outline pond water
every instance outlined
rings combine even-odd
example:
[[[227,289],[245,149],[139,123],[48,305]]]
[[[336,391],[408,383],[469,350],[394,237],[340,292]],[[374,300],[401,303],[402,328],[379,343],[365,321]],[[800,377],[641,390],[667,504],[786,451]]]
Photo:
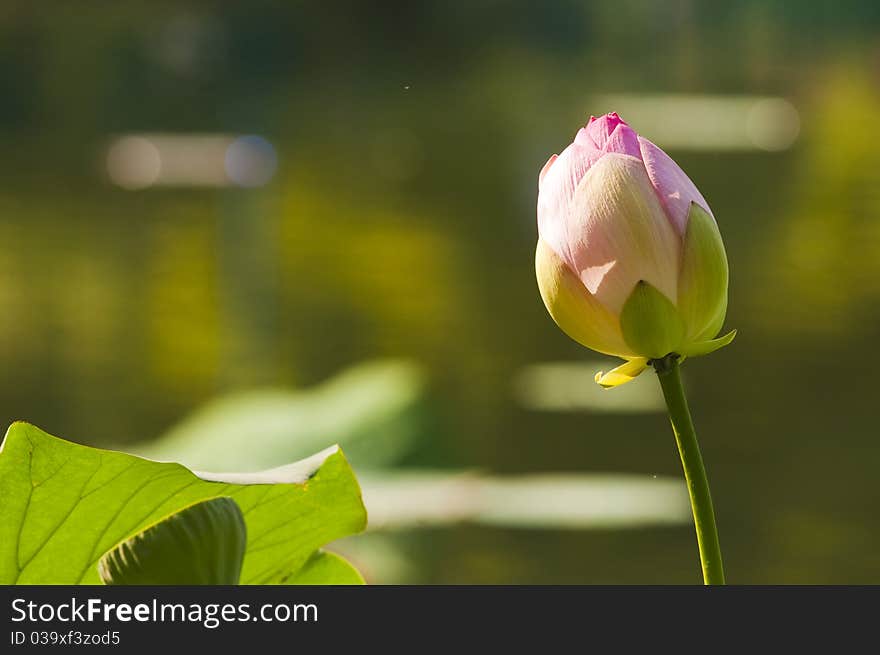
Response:
[[[537,173],[550,154],[561,151],[590,115],[615,110],[679,161],[709,201],[724,237],[732,271],[727,327],[740,330],[735,344],[707,358],[688,361],[683,371],[712,484],[729,581],[740,583],[879,583],[880,493],[877,415],[880,318],[880,9],[871,1],[777,4],[755,2],[678,2],[650,8],[639,3],[387,3],[380,12],[353,1],[308,7],[274,5],[210,11],[200,3],[42,9],[14,0],[0,15],[0,242],[0,410],[6,423],[22,417],[57,435],[85,443],[127,447],[159,437],[212,398],[244,390],[309,388],[367,360],[405,360],[422,372],[411,446],[380,462],[383,470],[475,471],[506,480],[532,474],[628,474],[642,480],[678,478],[680,466],[668,422],[656,403],[656,380],[645,374],[628,398],[597,395],[588,378],[598,358],[566,338],[550,320],[539,299],[533,269]],[[680,521],[534,527],[501,520],[380,531],[341,545],[377,582],[520,583],[688,583],[700,581],[692,526]],[[379,464],[365,459],[365,479]]]

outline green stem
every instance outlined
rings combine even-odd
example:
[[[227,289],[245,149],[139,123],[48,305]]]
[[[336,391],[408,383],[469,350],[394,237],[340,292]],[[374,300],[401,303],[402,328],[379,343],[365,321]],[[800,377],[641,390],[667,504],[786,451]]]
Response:
[[[693,424],[681,380],[679,358],[675,354],[653,361],[663,392],[679,451],[688,488],[695,524],[704,581],[705,585],[716,585],[725,583],[721,553],[711,496],[707,477]]]

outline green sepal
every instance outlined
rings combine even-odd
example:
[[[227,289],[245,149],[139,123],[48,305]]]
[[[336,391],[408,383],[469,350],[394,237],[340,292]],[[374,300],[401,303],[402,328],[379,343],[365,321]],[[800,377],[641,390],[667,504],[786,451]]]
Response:
[[[235,501],[227,496],[199,502],[167,517],[116,546],[102,557],[98,564],[99,575],[106,585],[238,585],[246,544],[246,528],[242,513]]]
[[[696,203],[692,202],[689,210],[687,226],[683,241],[682,262],[679,280],[677,306],[686,327],[687,340],[702,341],[713,338],[721,328],[726,314],[728,281],[729,276],[727,259],[722,239],[714,218]]]
[[[685,326],[676,308],[668,298],[649,283],[641,280],[636,285],[623,307],[620,317],[621,330],[626,343],[639,356],[651,359],[662,357],[676,350],[684,342]]]
[[[730,344],[734,339],[738,331],[734,329],[725,335],[716,339],[705,341],[691,343],[683,347],[680,351],[681,356],[700,356],[709,354],[717,350]]]

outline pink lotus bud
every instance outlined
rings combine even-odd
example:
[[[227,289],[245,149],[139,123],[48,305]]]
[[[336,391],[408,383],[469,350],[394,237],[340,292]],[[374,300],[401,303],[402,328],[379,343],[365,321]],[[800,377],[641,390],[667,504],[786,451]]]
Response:
[[[671,354],[702,355],[730,342],[733,334],[714,340],[724,321],[727,304],[728,264],[718,227],[705,199],[678,165],[658,147],[634,132],[615,112],[590,121],[560,155],[553,155],[539,174],[537,271],[542,298],[553,319],[570,337],[593,350],[625,358],[628,362],[599,381],[608,387],[627,381],[643,370],[649,360]]]

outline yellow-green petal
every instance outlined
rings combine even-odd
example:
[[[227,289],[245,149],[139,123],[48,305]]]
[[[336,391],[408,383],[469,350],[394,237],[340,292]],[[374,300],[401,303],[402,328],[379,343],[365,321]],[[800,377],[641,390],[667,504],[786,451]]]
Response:
[[[624,342],[617,317],[605,308],[584,286],[575,274],[565,263],[543,240],[539,239],[536,251],[536,274],[541,296],[548,311],[560,328],[570,337],[582,345],[601,353],[623,357],[633,354]]]
[[[678,349],[683,343],[685,328],[682,320],[672,302],[652,285],[644,281],[639,281],[624,305],[620,319],[621,328],[625,342],[637,355],[651,359],[660,358]]]
[[[698,203],[691,203],[682,251],[682,263],[678,286],[677,307],[686,327],[686,340],[691,341],[705,341],[715,336],[722,326],[727,309],[728,264],[723,242],[715,220]]]
[[[595,377],[595,381],[601,386],[605,388],[613,388],[629,382],[634,379],[644,371],[648,364],[648,358],[636,357],[617,367],[606,373],[599,371]]]

